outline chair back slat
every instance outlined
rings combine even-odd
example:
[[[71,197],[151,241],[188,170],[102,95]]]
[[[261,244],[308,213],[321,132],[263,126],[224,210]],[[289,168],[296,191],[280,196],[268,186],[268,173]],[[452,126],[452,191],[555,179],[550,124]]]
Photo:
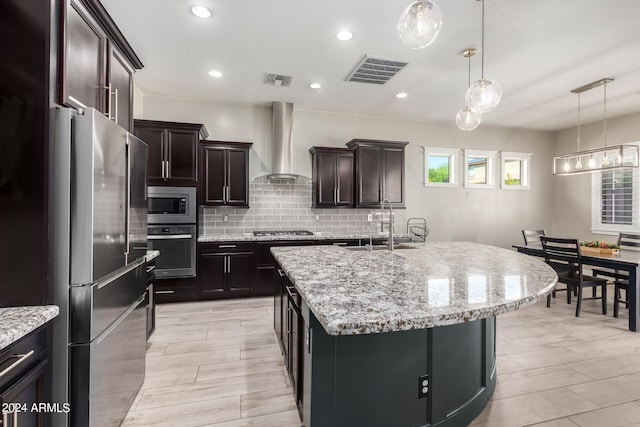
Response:
[[[526,245],[533,243],[537,244],[540,243],[540,238],[541,236],[545,236],[545,231],[543,230],[522,230],[522,232],[525,244]]]
[[[541,236],[540,239],[545,257],[545,261],[558,273],[573,272],[577,274],[581,274],[580,264],[581,258],[577,239],[556,238]]]
[[[626,233],[620,233],[618,239],[618,244],[621,249],[640,251],[640,234]]]

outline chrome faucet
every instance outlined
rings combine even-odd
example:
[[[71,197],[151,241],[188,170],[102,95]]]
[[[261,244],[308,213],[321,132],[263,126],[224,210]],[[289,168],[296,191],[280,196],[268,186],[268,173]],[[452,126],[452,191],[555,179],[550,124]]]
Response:
[[[384,207],[387,203],[389,207],[389,219],[387,223],[389,228],[388,249],[393,252],[394,248],[393,241],[393,212],[392,203],[388,199],[384,199],[381,203],[380,211],[381,217],[381,231],[384,232],[384,227],[385,223],[384,218]]]

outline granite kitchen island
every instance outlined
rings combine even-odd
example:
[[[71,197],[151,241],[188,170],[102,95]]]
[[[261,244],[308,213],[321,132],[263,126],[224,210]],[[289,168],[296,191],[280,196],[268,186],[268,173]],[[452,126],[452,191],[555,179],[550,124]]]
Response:
[[[485,407],[493,392],[496,380],[495,351],[496,316],[534,303],[549,293],[558,279],[555,272],[540,260],[505,249],[468,242],[445,242],[411,246],[392,252],[385,250],[351,250],[340,247],[284,247],[272,249],[278,270],[274,313],[276,334],[280,340],[304,426],[464,426],[473,420]]]

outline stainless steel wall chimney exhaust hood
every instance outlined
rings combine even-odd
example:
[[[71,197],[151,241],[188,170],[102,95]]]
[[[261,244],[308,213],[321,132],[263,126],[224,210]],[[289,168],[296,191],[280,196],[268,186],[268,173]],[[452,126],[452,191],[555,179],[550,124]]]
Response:
[[[293,134],[293,103],[277,102],[273,102],[272,107],[272,173],[267,176],[268,179],[283,179],[294,180],[300,176],[293,172],[294,157]]]

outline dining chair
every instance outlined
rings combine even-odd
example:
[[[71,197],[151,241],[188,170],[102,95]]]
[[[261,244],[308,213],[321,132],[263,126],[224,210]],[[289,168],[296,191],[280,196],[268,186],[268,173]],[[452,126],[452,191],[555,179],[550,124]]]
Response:
[[[606,291],[607,279],[595,277],[583,274],[583,268],[580,251],[577,239],[557,238],[542,236],[540,238],[542,245],[546,263],[552,267],[556,272],[558,276],[558,282],[563,283],[567,286],[567,302],[571,303],[571,294],[574,289],[577,291],[577,300],[575,316],[579,317],[581,306],[583,300],[599,299],[602,300],[602,310],[603,314],[607,314],[607,298]],[[583,297],[583,288],[601,286],[601,297]],[[550,307],[551,295],[547,296],[547,307]]]
[[[613,314],[616,319],[619,315],[619,306],[621,302],[628,308],[628,299],[629,280],[628,273],[624,271],[614,270],[609,270],[593,269],[593,276],[605,276],[613,279],[614,289],[614,307]],[[640,252],[640,234],[626,233],[619,233],[617,244],[618,244],[621,250]],[[624,297],[623,299],[621,290],[624,290]]]
[[[545,236],[545,231],[543,230],[522,230],[523,237],[524,239],[525,245],[527,245],[531,243],[539,244],[540,242],[540,238],[541,236]]]

